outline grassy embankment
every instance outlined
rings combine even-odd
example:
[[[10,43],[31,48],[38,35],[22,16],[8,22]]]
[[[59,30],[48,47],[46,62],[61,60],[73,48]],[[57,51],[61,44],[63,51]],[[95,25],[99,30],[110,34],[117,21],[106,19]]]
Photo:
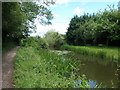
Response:
[[[69,87],[76,87],[75,82],[75,80],[81,79],[82,81],[82,83],[78,85],[77,86],[77,87],[81,87],[85,88],[90,86],[88,85],[85,78],[77,76],[76,78],[75,73],[75,72],[77,68],[80,64],[76,62],[73,60],[66,58],[62,56],[58,56],[57,54],[47,51],[49,50],[44,50],[42,49],[38,50],[32,47],[21,47],[17,52],[17,53],[14,64],[14,70],[15,68],[14,75],[14,84],[16,88],[40,88],[38,87],[42,88],[46,87],[47,88]]]
[[[93,56],[98,57],[104,59],[112,60],[117,61],[118,60],[120,56],[118,52],[120,50],[116,47],[105,47],[91,46],[75,46],[65,45],[60,48],[62,49],[66,49],[67,50],[74,51],[76,53],[80,53],[78,54]]]

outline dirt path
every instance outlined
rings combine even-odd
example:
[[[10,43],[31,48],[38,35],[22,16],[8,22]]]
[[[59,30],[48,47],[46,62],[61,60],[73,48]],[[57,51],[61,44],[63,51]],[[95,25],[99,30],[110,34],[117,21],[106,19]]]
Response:
[[[3,55],[2,62],[2,88],[12,88],[13,86],[12,82],[12,78],[13,74],[12,76],[13,72],[13,61],[16,54],[16,52],[19,47],[16,47],[12,49]]]

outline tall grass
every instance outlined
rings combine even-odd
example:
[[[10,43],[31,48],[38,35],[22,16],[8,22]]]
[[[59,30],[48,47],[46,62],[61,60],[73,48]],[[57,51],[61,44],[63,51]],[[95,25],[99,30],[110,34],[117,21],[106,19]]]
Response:
[[[38,50],[32,47],[23,47],[18,50],[15,60],[14,65],[14,67],[14,86],[17,88],[55,88],[64,87],[62,88],[71,87],[75,87],[75,80],[82,78],[80,77],[76,77],[75,75],[75,71],[79,65],[78,63],[73,60],[66,58],[62,56],[58,56],[57,54],[49,52],[50,51],[44,50],[42,49]],[[85,87],[83,88],[90,87],[88,86],[90,85],[81,83],[80,85],[79,83],[79,87]],[[83,82],[85,82],[87,81],[83,78],[82,77]]]
[[[63,49],[64,49],[73,51],[80,54],[94,56],[104,59],[115,60],[115,61],[119,59],[118,50],[118,48],[104,47],[90,46],[75,46],[65,45],[60,48]]]

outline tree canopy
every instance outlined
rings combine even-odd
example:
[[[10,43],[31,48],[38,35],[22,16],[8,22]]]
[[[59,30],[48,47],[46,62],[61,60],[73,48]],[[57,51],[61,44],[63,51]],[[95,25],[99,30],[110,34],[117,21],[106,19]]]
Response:
[[[12,40],[16,42],[19,42],[21,38],[23,38],[29,36],[29,33],[35,30],[34,20],[37,18],[39,19],[40,24],[51,24],[50,20],[54,19],[53,18],[52,12],[48,9],[48,6],[51,4],[53,4],[53,1],[51,0],[46,1],[42,0],[45,2],[41,3],[37,2],[38,3],[34,2],[2,2],[2,30],[3,42],[4,42],[8,40]]]
[[[61,45],[65,44],[64,37],[62,34],[58,34],[60,33],[53,31],[55,30],[51,30],[49,31],[45,34],[43,38],[48,44],[51,49],[59,49]]]
[[[88,14],[85,14],[79,17],[78,15],[77,17],[77,15],[72,18],[69,25],[66,35],[66,40],[68,44],[75,45],[85,45],[89,44],[94,45],[100,44],[109,45],[114,45],[118,46],[120,41],[120,13],[118,9],[115,9],[113,6],[111,9],[111,6],[109,10],[106,10],[106,8],[103,12],[99,12],[95,14],[93,13],[92,15],[87,13]]]

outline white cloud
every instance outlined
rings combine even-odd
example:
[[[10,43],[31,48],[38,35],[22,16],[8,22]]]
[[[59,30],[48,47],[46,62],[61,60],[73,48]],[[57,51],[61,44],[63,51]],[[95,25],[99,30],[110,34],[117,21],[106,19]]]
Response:
[[[83,8],[77,7],[76,7],[73,12],[74,15],[83,15],[85,11]]]
[[[32,33],[31,36],[37,36],[35,35],[43,36],[46,32],[50,30],[54,30],[60,33],[61,34],[65,34],[67,32],[67,28],[69,24],[69,22],[67,23],[53,23],[52,25],[48,25],[44,26],[38,23],[38,22],[34,22],[36,23],[37,30],[36,28],[36,33]]]
[[[70,2],[72,0],[55,0],[55,3],[58,4],[66,4]]]
[[[59,14],[55,13],[53,13],[54,18],[59,18],[61,16]]]
[[[59,8],[63,8],[63,4],[65,6],[66,4],[67,6],[70,1],[71,3],[71,0],[54,0],[55,2],[55,4],[50,6],[53,7],[58,7],[59,5]]]
[[[120,0],[55,0],[57,4],[58,3],[61,4],[65,3],[74,2],[118,2]]]

